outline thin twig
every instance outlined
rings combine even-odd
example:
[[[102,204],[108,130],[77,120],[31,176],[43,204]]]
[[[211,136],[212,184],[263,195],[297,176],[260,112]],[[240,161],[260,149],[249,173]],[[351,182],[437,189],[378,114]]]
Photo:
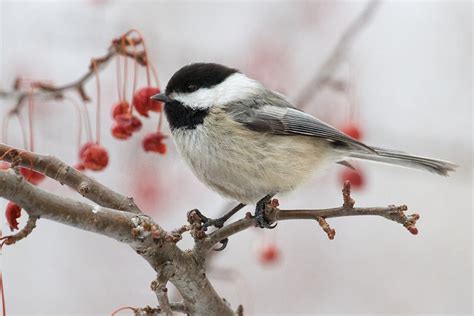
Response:
[[[76,80],[67,84],[56,86],[50,84],[39,82],[33,83],[36,90],[31,97],[46,99],[62,98],[65,91],[76,91],[84,101],[90,101],[90,98],[85,91],[84,87],[87,82],[94,74],[94,68],[92,64],[89,67],[88,71]],[[144,66],[147,66],[147,59],[143,51],[137,52],[131,52],[121,44],[121,38],[113,40],[106,54],[102,56],[94,58],[93,59],[97,67],[97,72],[101,71],[115,56],[120,55],[128,57],[135,60],[138,63]],[[28,96],[29,92],[13,90],[13,91],[0,90],[0,98],[5,98],[16,99],[15,106],[9,111],[12,113],[17,113],[23,105],[25,100]]]
[[[362,11],[349,25],[340,38],[330,55],[322,65],[315,75],[302,90],[298,93],[294,99],[296,105],[302,109],[308,106],[309,102],[315,97],[330,80],[335,70],[340,64],[349,50],[355,38],[370,20],[379,4],[379,0],[370,0]]]
[[[30,235],[33,230],[36,226],[36,222],[39,218],[39,216],[31,215],[30,215],[25,225],[20,231],[13,235],[5,236],[1,238],[0,237],[1,244],[0,242],[0,247],[4,245],[11,245],[25,238]]]
[[[335,230],[330,227],[326,221],[328,218],[365,215],[380,216],[403,225],[410,233],[416,235],[418,231],[415,225],[419,218],[419,214],[404,215],[408,208],[405,205],[397,206],[392,205],[387,207],[376,207],[354,208],[354,201],[350,195],[350,184],[347,180],[342,190],[343,196],[343,206],[335,208],[320,209],[282,210],[278,209],[278,201],[273,200],[267,206],[265,210],[265,214],[268,219],[273,222],[288,220],[296,220],[307,219],[316,220],[324,231],[327,233],[329,239],[333,239],[335,235]],[[196,242],[195,250],[199,255],[204,256],[220,241],[231,236],[256,225],[256,220],[248,212],[244,218],[226,226],[210,234],[200,241]]]
[[[157,279],[151,283],[151,289],[155,292],[161,309],[161,313],[167,316],[172,316],[172,309],[169,302],[166,285],[171,277],[175,272],[174,266],[170,262],[166,262],[158,268],[158,272]]]

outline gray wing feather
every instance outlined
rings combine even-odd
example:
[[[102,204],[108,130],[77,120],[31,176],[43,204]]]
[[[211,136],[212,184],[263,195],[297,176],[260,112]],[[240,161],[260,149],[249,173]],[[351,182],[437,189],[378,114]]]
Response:
[[[252,98],[252,101],[243,101],[233,103],[226,108],[235,121],[239,122],[250,129],[259,132],[276,134],[281,135],[304,135],[322,138],[335,143],[365,152],[376,153],[373,149],[368,146],[353,139],[331,126],[302,111],[295,108],[286,100],[282,97],[268,90],[266,95]]]

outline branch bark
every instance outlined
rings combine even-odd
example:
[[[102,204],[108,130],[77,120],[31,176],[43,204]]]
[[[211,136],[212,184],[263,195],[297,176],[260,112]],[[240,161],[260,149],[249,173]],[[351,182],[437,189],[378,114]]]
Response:
[[[146,216],[116,210],[99,206],[95,206],[56,195],[42,190],[26,181],[26,180],[11,169],[7,171],[0,171],[0,195],[5,198],[21,206],[29,215],[44,218],[85,230],[102,234],[115,239],[119,241],[139,246],[143,244],[139,237],[134,235],[133,229],[138,227],[139,216],[144,217]]]
[[[0,171],[0,196],[5,198],[17,204],[26,210],[29,216],[45,218],[77,228],[107,236],[130,246],[149,263],[154,270],[160,275],[165,264],[172,273],[167,272],[167,277],[176,287],[183,297],[183,304],[190,315],[235,315],[227,303],[219,296],[207,278],[204,269],[205,258],[200,258],[191,252],[184,252],[175,245],[176,238],[164,230],[150,218],[145,215],[127,211],[92,205],[56,195],[45,191],[29,183],[12,168],[7,171]],[[55,179],[60,179],[65,183],[75,183],[74,178],[79,177],[82,181],[88,177],[55,158],[24,151],[4,145],[3,149],[7,153],[0,158],[22,166],[31,166],[36,171],[45,173]],[[113,197],[117,197],[117,193],[107,188],[100,192],[102,201],[114,201]],[[92,200],[97,200],[96,191],[86,196]],[[71,171],[63,173],[62,178],[55,175],[63,169]],[[166,298],[160,294],[160,303],[166,306]],[[101,185],[94,181],[94,185]]]
[[[0,158],[5,161],[31,169],[44,174],[62,184],[66,185],[88,199],[102,206],[138,214],[142,214],[142,212],[134,202],[133,198],[124,196],[114,191],[102,184],[82,173],[53,156],[34,153],[24,150],[17,149],[8,145],[0,143]]]
[[[144,308],[131,308],[134,312],[134,316],[157,316],[162,315],[163,311],[162,307],[153,308],[149,306],[148,306]],[[170,303],[170,307],[172,311],[183,313],[187,313],[187,310],[183,303]]]
[[[266,207],[265,214],[268,219],[273,222],[288,220],[298,220],[307,219],[316,220],[324,231],[327,233],[329,239],[333,239],[335,235],[335,231],[330,227],[326,221],[327,218],[370,215],[373,216],[380,216],[392,221],[402,224],[410,233],[416,235],[418,231],[415,225],[420,216],[418,214],[404,215],[408,208],[406,205],[396,206],[392,205],[387,207],[376,207],[354,208],[354,202],[350,194],[350,183],[346,182],[342,190],[343,196],[343,203],[342,207],[322,209],[279,210],[278,206],[278,200],[274,199]],[[195,252],[203,256],[207,253],[219,242],[249,228],[256,226],[256,219],[248,212],[245,217],[210,234],[195,244]]]

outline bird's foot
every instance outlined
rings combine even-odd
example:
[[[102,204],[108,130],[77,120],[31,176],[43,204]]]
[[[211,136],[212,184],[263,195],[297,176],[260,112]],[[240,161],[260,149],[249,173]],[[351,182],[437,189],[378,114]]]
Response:
[[[198,210],[196,209],[192,211],[198,216],[202,223],[203,230],[206,231],[208,227],[222,228],[227,220],[245,206],[245,204],[241,203],[240,203],[222,216],[218,218],[214,219],[209,218],[204,215]]]
[[[229,240],[230,239],[226,238],[220,241],[221,244],[222,245],[217,248],[212,249],[215,251],[220,251],[224,250],[227,246]]]
[[[268,206],[272,207],[272,199],[273,195],[267,195],[259,201],[257,202],[255,212],[255,217],[257,224],[260,228],[265,228],[272,229],[276,227],[277,223],[273,224],[273,221],[267,218],[265,214],[266,207]]]
[[[214,227],[218,229],[223,227],[226,221],[246,205],[242,203],[240,203],[222,216],[216,219],[209,218],[202,214],[199,210],[195,209],[191,211],[201,222],[201,227],[203,234],[207,231],[208,227]],[[228,238],[222,240],[219,242],[223,245],[213,250],[217,251],[221,251],[226,248],[228,242]],[[189,213],[188,216],[189,219]]]

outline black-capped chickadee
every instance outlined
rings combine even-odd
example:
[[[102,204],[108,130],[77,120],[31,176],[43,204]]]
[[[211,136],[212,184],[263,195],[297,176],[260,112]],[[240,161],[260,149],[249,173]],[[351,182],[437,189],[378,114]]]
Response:
[[[198,178],[214,190],[226,197],[234,199],[242,203],[257,203],[256,217],[261,227],[269,227],[262,213],[264,204],[276,194],[291,191],[309,177],[313,171],[321,169],[330,163],[340,163],[350,166],[346,159],[361,159],[421,169],[445,176],[457,166],[450,162],[409,155],[405,153],[366,145],[346,135],[335,128],[296,108],[282,95],[267,89],[259,82],[249,78],[235,69],[212,63],[196,63],[185,66],[176,72],[169,81],[164,93],[157,94],[151,98],[165,103],[164,110],[170,126],[174,140],[179,152]]]

